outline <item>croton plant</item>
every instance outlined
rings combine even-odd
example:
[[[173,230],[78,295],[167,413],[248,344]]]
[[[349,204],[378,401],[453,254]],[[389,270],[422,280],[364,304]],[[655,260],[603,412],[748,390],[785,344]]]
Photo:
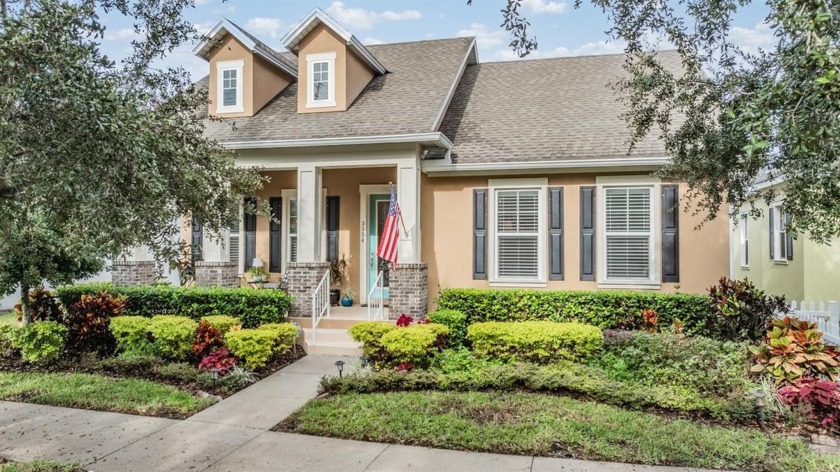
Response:
[[[815,324],[788,317],[772,320],[772,327],[761,344],[749,348],[757,363],[751,370],[757,373],[767,373],[774,377],[778,384],[793,385],[798,379],[809,378],[837,381],[840,355],[834,347],[824,344],[822,334]]]

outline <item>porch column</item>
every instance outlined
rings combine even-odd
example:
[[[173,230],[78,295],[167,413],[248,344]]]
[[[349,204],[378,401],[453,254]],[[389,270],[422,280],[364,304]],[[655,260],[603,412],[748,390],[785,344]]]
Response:
[[[399,263],[416,263],[421,262],[420,251],[420,171],[417,159],[406,159],[398,162],[397,171],[397,197],[402,215],[402,219],[405,226],[400,225],[399,231],[400,235],[399,248]]]
[[[310,165],[303,165],[298,168],[297,208],[298,212],[297,262],[321,262],[321,256],[321,186],[321,168]]]
[[[111,264],[111,280],[114,285],[150,285],[156,282],[157,274],[153,255],[146,246],[139,246],[131,249],[124,259],[118,259]]]

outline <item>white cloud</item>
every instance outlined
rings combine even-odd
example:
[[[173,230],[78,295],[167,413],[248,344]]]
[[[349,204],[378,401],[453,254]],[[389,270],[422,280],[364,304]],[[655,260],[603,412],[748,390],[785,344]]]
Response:
[[[496,27],[492,27],[488,28],[486,25],[479,23],[472,23],[468,28],[460,30],[456,33],[456,36],[461,37],[475,37],[479,48],[486,48],[500,45],[505,41],[507,34],[503,29]]]
[[[737,46],[741,48],[744,52],[751,53],[756,53],[760,49],[766,49],[774,45],[774,37],[773,32],[769,25],[764,22],[760,22],[754,28],[733,27],[730,32],[729,39]]]
[[[375,45],[382,44],[386,43],[384,41],[377,38],[371,37],[367,37],[362,40],[362,44],[369,45]]]
[[[265,37],[276,38],[281,34],[282,22],[276,18],[257,17],[249,19],[245,24],[243,29],[261,38],[267,38]]]
[[[110,29],[106,29],[104,35],[104,39],[110,41],[127,41],[132,40],[140,37],[133,28],[123,28],[114,30]]]
[[[561,57],[591,55],[618,54],[624,52],[624,44],[619,42],[607,41],[588,42],[575,48],[569,48],[561,46],[546,50],[536,50],[524,58],[520,58],[510,48],[505,48],[498,50],[490,56],[493,61],[509,61],[525,59],[533,59]]]
[[[418,10],[391,11],[377,12],[366,10],[362,8],[348,8],[342,1],[334,1],[325,11],[340,23],[351,29],[366,30],[372,29],[375,23],[386,21],[394,21],[417,20],[422,19],[422,15]]]
[[[561,14],[566,12],[568,8],[568,4],[564,2],[560,2],[540,0],[523,0],[522,5],[528,12],[536,14],[547,13]]]
[[[214,2],[216,0],[195,0],[195,5],[197,6],[209,4]]]

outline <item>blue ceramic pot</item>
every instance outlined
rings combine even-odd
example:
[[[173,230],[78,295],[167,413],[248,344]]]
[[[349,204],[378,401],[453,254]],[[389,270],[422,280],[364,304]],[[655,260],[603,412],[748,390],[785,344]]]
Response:
[[[343,297],[340,302],[343,307],[350,307],[353,305],[353,301],[352,299],[347,297]]]

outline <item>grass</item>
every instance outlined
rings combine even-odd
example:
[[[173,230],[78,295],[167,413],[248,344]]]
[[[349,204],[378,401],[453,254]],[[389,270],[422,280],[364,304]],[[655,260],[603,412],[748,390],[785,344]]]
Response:
[[[17,319],[13,311],[8,311],[4,312],[0,311],[0,324],[18,324]]]
[[[0,472],[81,472],[83,469],[75,465],[68,465],[55,462],[38,460],[28,463],[8,462],[3,464],[1,459],[0,462]]]
[[[194,413],[212,404],[213,400],[196,396],[171,386],[144,380],[132,379],[119,379],[90,374],[71,374],[28,372],[20,373],[0,372],[0,400],[20,401],[39,404],[153,416],[184,417]]]
[[[571,454],[574,458],[644,464],[772,472],[791,471],[840,471],[840,457],[818,455],[797,439],[779,436],[767,436],[756,430],[708,425],[687,420],[670,419],[651,413],[631,411],[608,405],[543,394],[515,392],[394,392],[373,394],[344,394],[310,402],[276,429],[314,435],[474,451],[549,456]]]

